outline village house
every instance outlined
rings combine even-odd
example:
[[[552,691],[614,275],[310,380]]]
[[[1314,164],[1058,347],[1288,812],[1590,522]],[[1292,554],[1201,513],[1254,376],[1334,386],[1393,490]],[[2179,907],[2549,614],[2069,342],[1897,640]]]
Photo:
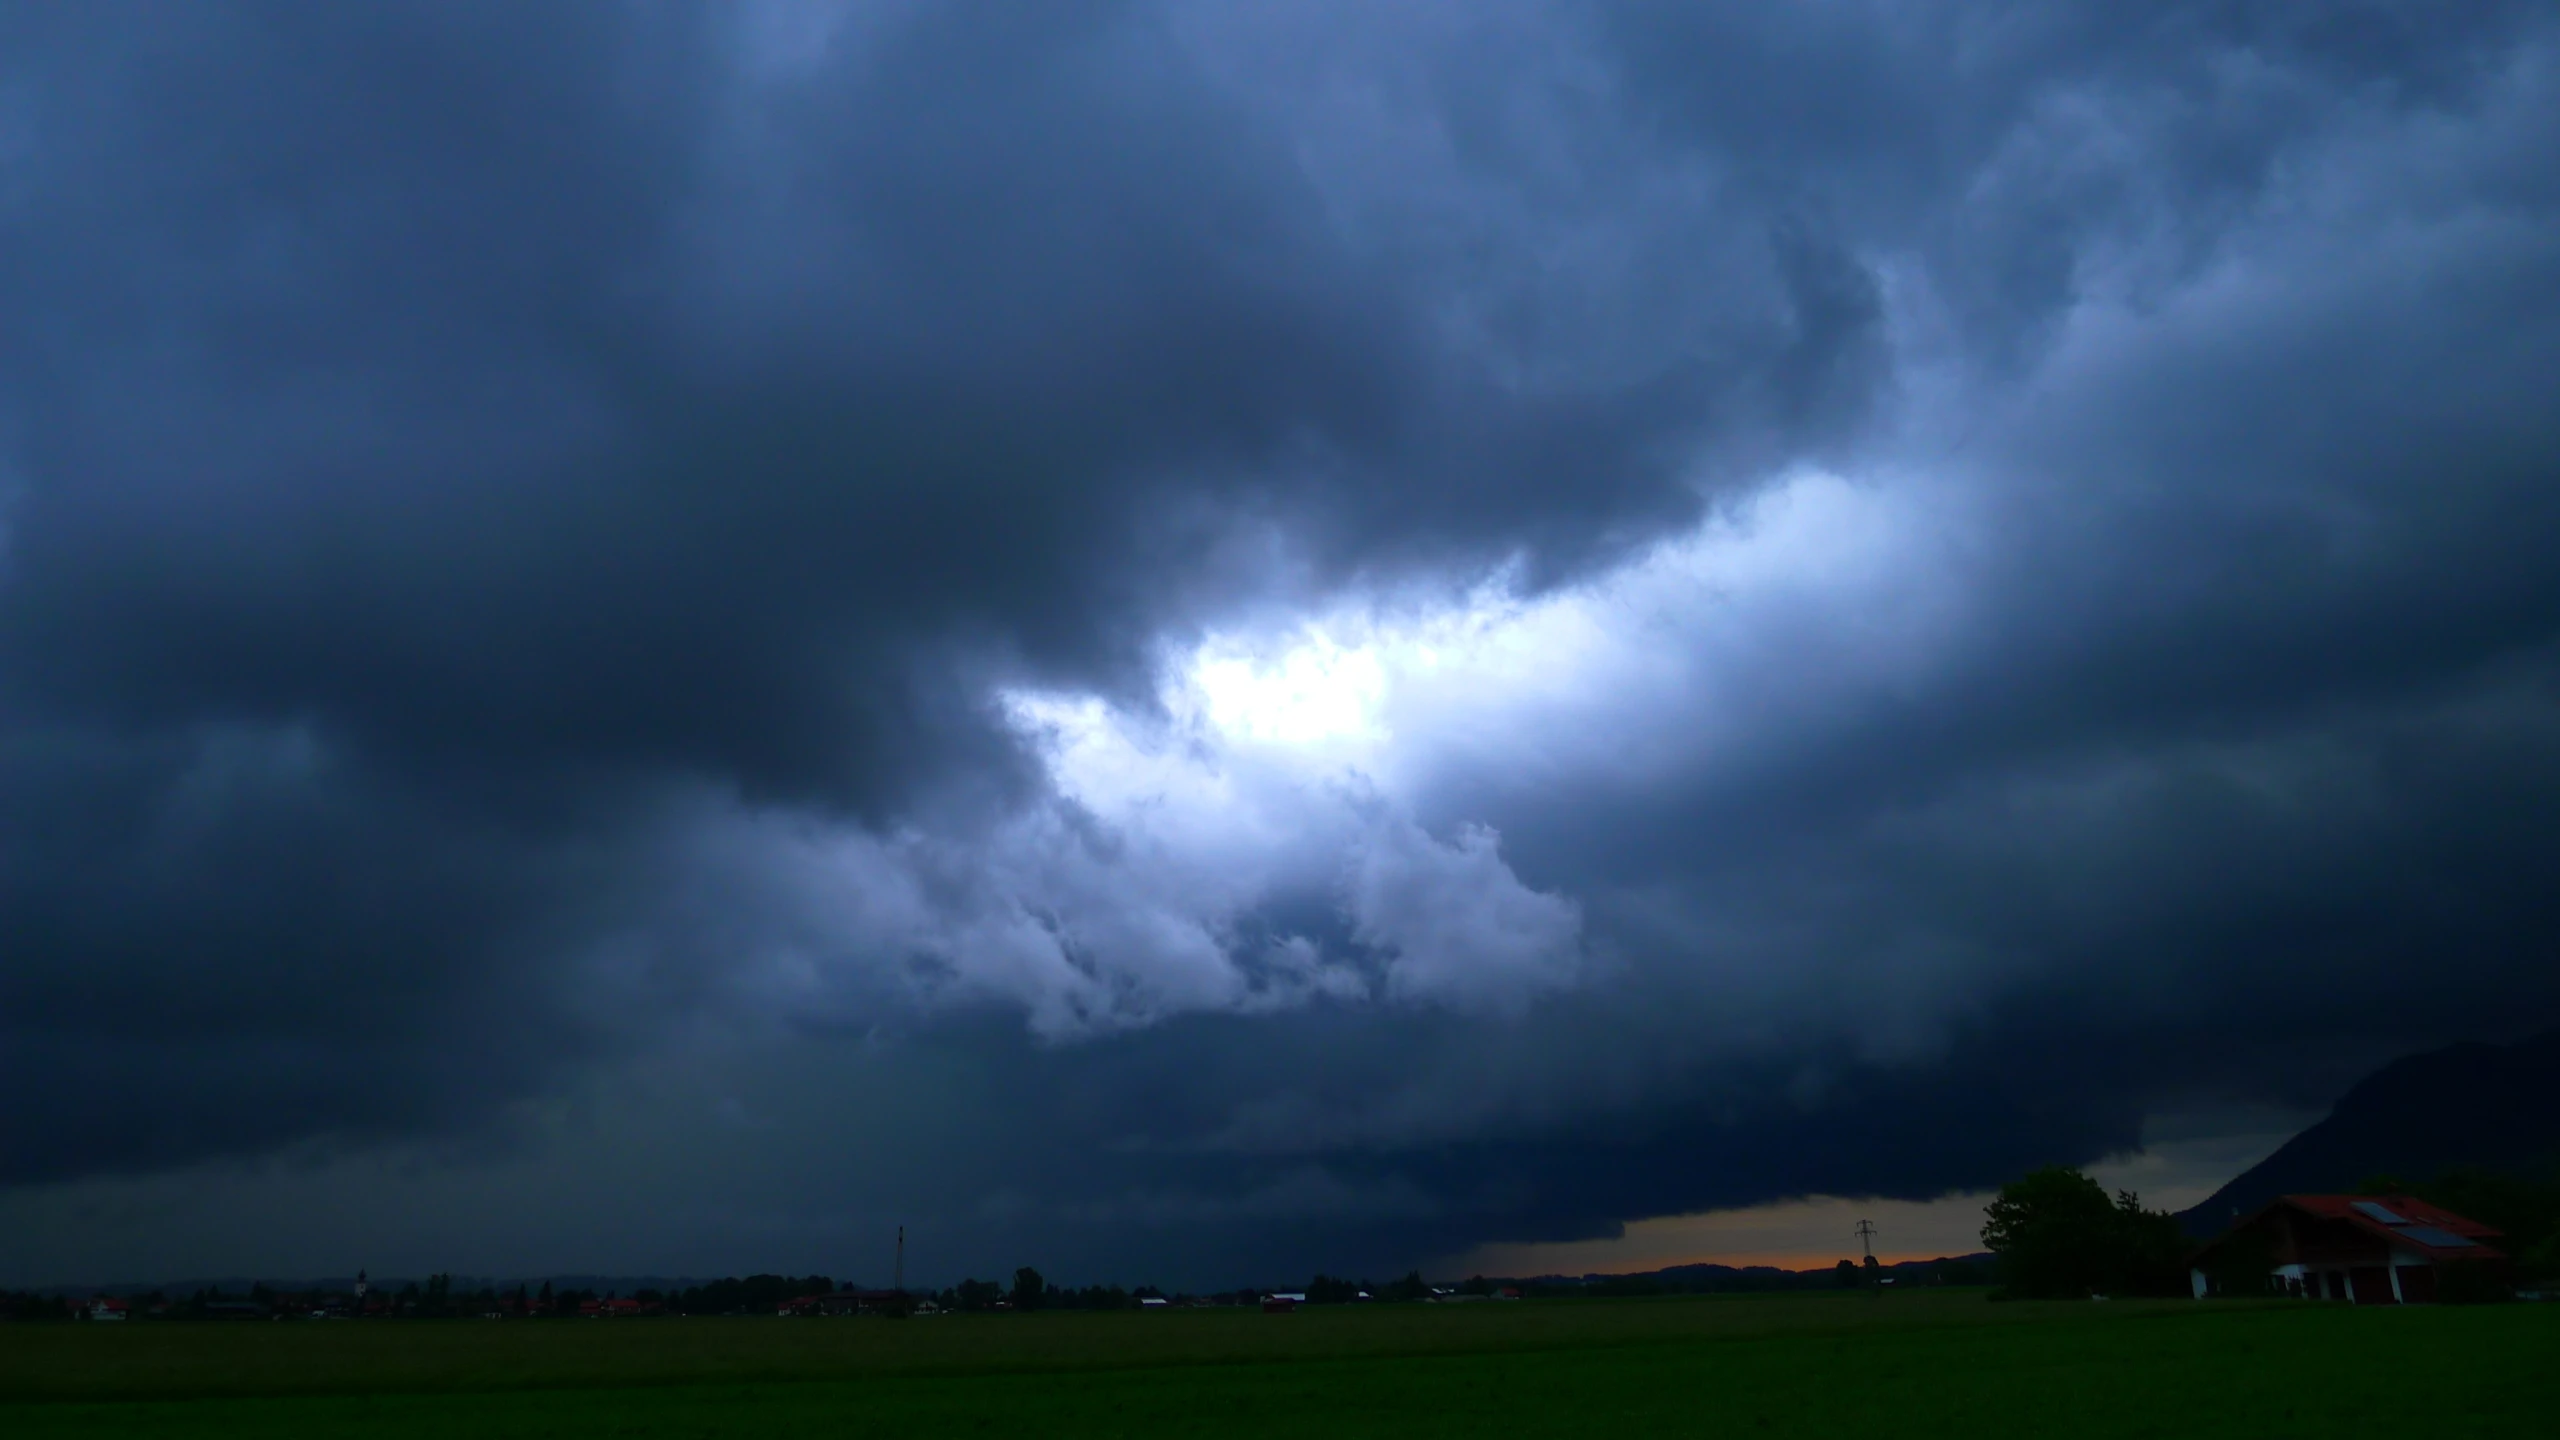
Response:
[[[2432,1303],[2439,1295],[2445,1266],[2453,1264],[2504,1266],[2507,1257],[2484,1242],[2501,1237],[2499,1231],[2409,1196],[2287,1195],[2240,1220],[2196,1252],[2190,1261],[2193,1293],[2200,1298],[2231,1282],[2235,1269],[2254,1271],[2263,1262],[2270,1289],[2304,1298],[2342,1300],[2360,1304]]]

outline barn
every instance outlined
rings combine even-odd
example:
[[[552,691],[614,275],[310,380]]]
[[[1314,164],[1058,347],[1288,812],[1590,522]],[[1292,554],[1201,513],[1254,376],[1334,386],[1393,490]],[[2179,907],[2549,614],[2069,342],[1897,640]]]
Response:
[[[2503,1268],[2507,1258],[2485,1241],[2502,1238],[2499,1231],[2408,1195],[2285,1195],[2237,1222],[2191,1256],[2191,1284],[2197,1297],[2261,1283],[2275,1293],[2364,1304],[2430,1303],[2438,1297],[2447,1265],[2484,1263]]]

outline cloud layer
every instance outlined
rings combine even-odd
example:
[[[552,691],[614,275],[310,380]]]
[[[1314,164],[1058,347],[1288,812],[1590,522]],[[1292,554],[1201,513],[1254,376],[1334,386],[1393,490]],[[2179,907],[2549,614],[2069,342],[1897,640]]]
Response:
[[[9,1275],[179,1263],[170,1236],[292,1269],[364,1245],[451,1267],[810,1265],[880,1216],[928,1217],[954,1268],[1164,1266],[1160,1279],[1377,1265],[1811,1191],[1925,1196],[2137,1144],[2145,1115],[2193,1101],[2313,1104],[2374,1058],[2560,1012],[2551,840],[2560,811],[2560,443],[2547,394],[2560,365],[2560,31],[2541,7],[2479,3],[2408,22],[2385,8],[1567,5],[1221,7],[85,7],[0,21],[0,1043]],[[363,1228],[258,1220],[276,1165],[372,1217]],[[685,1173],[659,1210],[585,1230],[569,1220],[632,1173]]]

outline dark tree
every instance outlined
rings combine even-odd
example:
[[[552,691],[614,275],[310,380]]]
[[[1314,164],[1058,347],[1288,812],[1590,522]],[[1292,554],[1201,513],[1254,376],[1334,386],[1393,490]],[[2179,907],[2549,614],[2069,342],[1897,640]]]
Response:
[[[801,1277],[759,1273],[742,1279],[731,1277],[688,1289],[671,1300],[671,1308],[686,1314],[772,1314],[786,1302],[799,1297],[829,1293],[836,1288],[834,1279],[820,1274]]]
[[[59,1320],[67,1321],[73,1317],[68,1300],[60,1296],[44,1296],[33,1293],[20,1294],[0,1292],[0,1317],[22,1322]]]
[[[1310,1304],[1335,1304],[1352,1302],[1363,1287],[1355,1282],[1318,1273],[1309,1283],[1305,1293]]]
[[[1038,1271],[1030,1267],[1021,1267],[1016,1270],[1011,1296],[1013,1307],[1018,1310],[1032,1310],[1041,1308],[1047,1298],[1048,1288]]]
[[[1551,1291],[1539,1286],[1540,1293],[1573,1294],[1618,1297],[1650,1296],[1664,1293],[1665,1287],[1659,1276],[1636,1274],[1610,1276],[1578,1286],[1560,1287]]]
[[[2184,1293],[2181,1259],[2186,1246],[2173,1215],[2143,1210],[2133,1192],[2121,1192],[2111,1201],[2098,1182],[2069,1167],[2046,1167],[2007,1185],[1987,1209],[1982,1241],[1996,1256],[2005,1293],[2019,1298],[2065,1298],[2099,1294],[2154,1295]]]

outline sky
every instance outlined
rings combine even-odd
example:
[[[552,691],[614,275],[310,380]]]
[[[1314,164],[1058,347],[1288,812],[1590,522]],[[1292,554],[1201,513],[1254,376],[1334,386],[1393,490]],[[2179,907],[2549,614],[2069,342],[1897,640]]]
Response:
[[[2088,1164],[2166,1198],[2206,1193],[2384,1059],[2460,1039],[2510,1040],[2560,1017],[2560,187],[2560,19],[2544,4],[1339,3],[102,4],[0,6],[0,1284],[238,1275],[817,1272],[876,1282],[904,1224],[911,1274],[1207,1287],[1464,1265],[1615,1269],[1723,1256],[1840,1254],[1842,1215],[1873,1213],[1893,1253],[1967,1248],[1981,1193],[2041,1163]]]

